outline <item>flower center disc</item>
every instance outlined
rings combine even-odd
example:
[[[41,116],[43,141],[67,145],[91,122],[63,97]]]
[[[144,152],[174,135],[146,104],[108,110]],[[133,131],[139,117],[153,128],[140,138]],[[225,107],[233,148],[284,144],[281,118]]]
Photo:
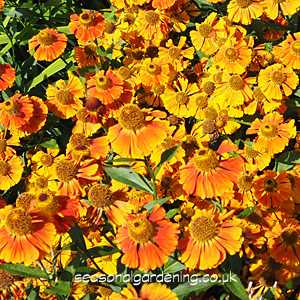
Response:
[[[96,86],[101,89],[105,89],[109,88],[111,82],[109,78],[108,77],[104,75],[101,75],[96,77]]]
[[[298,233],[295,231],[291,230],[287,230],[283,232],[281,236],[283,240],[287,245],[291,246],[295,246],[296,242],[297,244],[298,238]]]
[[[96,184],[89,189],[88,196],[89,200],[91,200],[94,206],[98,208],[103,208],[108,206],[112,204],[113,203],[113,199],[112,194],[109,188],[109,187],[106,186],[101,184]]]
[[[82,134],[78,133],[74,134],[73,134],[70,139],[70,142],[73,148],[77,150],[85,150],[89,147],[89,143],[87,138]]]
[[[7,146],[7,142],[6,139],[0,139],[0,153],[6,152],[5,151]]]
[[[207,81],[209,82],[205,82],[203,86],[203,88],[204,92],[208,95],[212,95],[215,89],[215,84],[211,81]]]
[[[88,25],[92,23],[93,19],[93,18],[92,14],[91,14],[87,12],[82,12],[84,13],[81,13],[79,17],[80,21],[80,23],[84,25]]]
[[[35,196],[27,192],[23,192],[25,193],[21,193],[16,200],[16,206],[17,208],[21,208],[25,210],[25,211],[29,209],[32,202],[35,198]]]
[[[233,48],[228,48],[227,50],[226,48],[225,54],[226,58],[231,62],[233,62],[237,60],[238,58],[238,52]]]
[[[0,270],[0,289],[5,289],[11,286],[14,282],[14,278],[9,272],[2,270]]]
[[[64,105],[67,105],[71,103],[73,98],[71,93],[67,90],[60,90],[58,91],[56,96],[59,102]]]
[[[128,225],[128,232],[130,237],[138,243],[146,243],[151,240],[154,235],[154,228],[152,224],[146,219],[142,218],[137,218],[134,220],[129,222]]]
[[[208,38],[209,37],[212,30],[212,27],[208,24],[200,24],[198,28],[198,30],[201,36],[205,38]]]
[[[244,86],[244,82],[240,76],[238,75],[233,75],[229,80],[229,84],[232,89],[238,91],[238,90],[242,90]]]
[[[292,45],[292,50],[298,55],[300,55],[300,41],[294,41]]]
[[[184,92],[178,92],[176,96],[176,101],[181,105],[186,105],[189,101],[189,96]]]
[[[277,184],[278,185],[275,179],[271,178],[269,178],[265,180],[264,183],[264,187],[265,191],[270,192],[275,192],[277,188]]]
[[[253,0],[236,0],[238,6],[242,8],[246,8],[250,6],[252,4]]]
[[[57,40],[56,36],[46,31],[43,31],[38,34],[38,39],[40,43],[41,44],[45,46],[49,46],[53,44]]]
[[[53,163],[53,159],[51,155],[49,154],[43,154],[40,159],[40,160],[43,165],[44,166],[46,167],[50,167]]]
[[[261,131],[262,135],[269,138],[276,136],[277,129],[276,126],[275,126],[271,124],[266,124],[262,126]]]
[[[160,66],[157,65],[153,63],[150,63],[147,68],[148,73],[153,74],[151,75],[158,74],[159,74],[161,70]]]
[[[44,189],[48,187],[48,180],[47,178],[43,176],[39,176],[36,180],[35,183],[36,187],[42,189]]]
[[[119,121],[122,127],[131,130],[137,130],[142,128],[145,124],[145,116],[142,110],[136,105],[132,104],[129,104],[124,106],[121,110],[119,118]]]
[[[6,176],[10,173],[11,169],[10,165],[6,162],[4,161],[0,161],[0,176]]]
[[[9,100],[6,100],[3,104],[2,108],[6,111],[14,111],[16,107],[16,106],[13,101]]]
[[[201,150],[198,152],[198,156],[194,158],[194,159],[196,166],[200,171],[204,172],[208,172],[211,170],[215,169],[219,164],[219,162],[216,154],[213,150],[209,149],[207,150]]]
[[[191,222],[189,226],[189,228],[191,236],[195,241],[202,242],[208,241],[214,238],[216,235],[217,230],[214,221],[206,217],[199,217]]]
[[[32,228],[32,220],[31,218],[23,209],[19,208],[13,208],[7,216],[6,220],[6,224],[10,231],[16,235],[22,236],[30,233]]]
[[[60,206],[60,204],[58,198],[50,194],[45,193],[41,193],[40,195],[39,193],[37,204],[36,202],[36,207],[41,210],[45,213],[49,214],[53,214],[57,212],[59,210]]]
[[[78,169],[73,162],[65,159],[59,161],[56,167],[56,173],[59,180],[63,182],[68,182],[70,181],[76,176]]]
[[[177,47],[171,47],[168,52],[170,57],[174,59],[178,59],[179,58],[181,53],[181,49],[180,49]]]
[[[287,75],[281,71],[274,71],[272,74],[272,81],[277,84],[280,85],[287,79]]]
[[[150,24],[151,25],[155,25],[159,22],[160,18],[158,14],[153,11],[147,11],[145,14],[145,18],[146,22]]]

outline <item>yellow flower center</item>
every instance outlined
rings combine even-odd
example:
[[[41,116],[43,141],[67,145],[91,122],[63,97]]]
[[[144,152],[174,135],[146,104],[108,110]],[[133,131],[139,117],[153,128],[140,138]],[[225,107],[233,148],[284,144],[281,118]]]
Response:
[[[56,166],[56,173],[59,180],[63,182],[68,182],[75,178],[76,174],[77,174],[78,168],[73,162],[66,159],[63,159],[59,161]]]
[[[196,99],[196,103],[199,109],[203,109],[207,107],[208,103],[208,99],[207,96],[201,95],[202,96],[198,96]]]
[[[195,164],[198,169],[203,172],[208,172],[214,169],[219,165],[219,161],[216,154],[213,150],[209,149],[205,150],[201,150],[199,151],[197,156],[194,159]]]
[[[147,72],[152,75],[156,74],[160,74],[161,70],[161,67],[159,65],[152,63],[150,63],[147,67]]]
[[[258,157],[259,153],[259,152],[248,146],[246,146],[245,149],[245,153],[246,157],[250,159],[254,159]]]
[[[96,76],[96,84],[97,88],[101,89],[105,89],[104,90],[109,88],[111,83],[111,81],[108,77],[104,75],[99,75],[101,76]]]
[[[195,219],[190,223],[189,228],[191,236],[195,241],[200,242],[204,242],[208,241],[212,239],[216,236],[217,230],[216,225],[213,220],[210,219],[206,217],[200,217]]]
[[[280,85],[284,82],[286,81],[287,77],[286,73],[285,73],[281,71],[274,71],[271,76],[272,81],[277,84]]]
[[[40,159],[40,163],[41,162],[43,166],[48,167],[50,167],[53,163],[53,159],[51,155],[50,154],[46,154],[46,153],[42,155]]]
[[[38,35],[38,40],[42,46],[48,46],[52,45],[55,41],[56,43],[57,38],[56,36],[47,31],[41,31]]]
[[[179,58],[181,53],[181,49],[180,49],[177,47],[171,47],[168,51],[168,53],[170,57],[170,58],[174,59],[178,59]]]
[[[81,150],[81,151],[85,150],[89,148],[89,143],[88,139],[85,135],[78,133],[76,133],[71,136],[70,141],[71,146],[76,150]]]
[[[100,294],[102,297],[106,297],[110,296],[113,292],[110,288],[107,288],[102,286],[101,288],[101,286],[98,288],[100,292]]]
[[[109,187],[102,184],[95,184],[89,189],[88,196],[89,200],[92,201],[93,205],[94,206],[98,208],[103,208],[108,206],[112,204],[114,201],[112,194],[112,193],[109,188]]]
[[[92,14],[88,12],[84,12],[80,14],[79,19],[81,24],[86,25],[90,25],[92,23],[93,19],[93,14]]]
[[[253,180],[253,176],[249,175],[245,175],[241,176],[238,180],[237,184],[239,188],[239,190],[243,192],[250,191],[252,187]]]
[[[264,124],[261,128],[261,132],[264,137],[266,137],[271,138],[276,136],[277,131],[277,127],[275,125],[269,124]]]
[[[292,45],[292,50],[298,55],[300,55],[300,41],[294,41]]]
[[[0,270],[0,289],[5,289],[10,287],[14,282],[14,277],[8,272],[4,270]]]
[[[209,37],[212,30],[212,29],[211,25],[204,23],[202,24],[200,24],[198,28],[198,31],[202,37],[207,38]]]
[[[16,110],[16,106],[14,102],[10,100],[6,100],[3,104],[2,108],[6,111],[8,111],[8,112]]]
[[[60,208],[60,204],[58,198],[51,194],[46,193],[42,193],[38,195],[38,200],[35,204],[35,207],[48,215],[55,214]]]
[[[116,25],[114,23],[110,22],[106,22],[105,27],[105,32],[109,34],[111,34],[115,31],[116,27]]]
[[[236,0],[237,5],[242,8],[246,8],[250,6],[253,2],[253,0]]]
[[[189,100],[189,97],[187,93],[183,92],[178,92],[176,95],[176,99],[177,103],[181,104],[179,105],[184,105],[188,104]]]
[[[204,83],[203,87],[203,91],[208,95],[212,95],[215,89],[215,85],[214,82],[210,81],[208,81]]]
[[[154,227],[151,223],[151,222],[146,219],[141,217],[137,217],[137,218],[131,221],[129,221],[128,226],[128,231],[129,235],[132,239],[138,243],[146,243],[152,239],[154,235],[155,232]]]
[[[0,161],[0,176],[6,176],[10,173],[11,169],[10,165],[8,165],[10,164],[4,161]]]
[[[36,180],[35,183],[36,187],[40,189],[44,189],[48,187],[48,178],[43,176],[39,176]]]
[[[34,202],[35,197],[34,195],[27,192],[23,192],[25,193],[21,193],[16,200],[16,207],[19,208],[20,208],[26,211],[29,209],[32,202],[33,200]]]
[[[26,235],[30,233],[32,229],[32,220],[31,218],[23,209],[19,208],[13,208],[9,213],[6,218],[6,225],[11,232],[16,235],[21,236],[22,236]]]
[[[0,153],[6,152],[5,151],[7,146],[7,142],[6,139],[0,139]]]
[[[123,66],[119,68],[118,73],[121,77],[122,79],[126,80],[130,78],[131,77],[131,73],[130,69],[124,66]]]
[[[132,104],[124,105],[120,112],[119,118],[119,122],[122,127],[131,130],[137,130],[142,128],[145,124],[145,116],[142,110],[136,105]]]
[[[209,119],[205,119],[202,124],[202,130],[203,134],[211,134],[215,132],[216,130],[216,126],[214,121]]]
[[[283,241],[284,241],[286,245],[291,246],[295,246],[297,244],[298,238],[298,232],[290,229],[288,229],[283,232],[281,236]]]
[[[239,56],[239,55],[238,51],[234,48],[228,48],[227,50],[226,48],[225,54],[226,58],[231,62],[233,62],[237,60]]]
[[[267,178],[264,182],[264,190],[268,192],[275,192],[277,189],[278,184],[277,183],[275,179],[273,178]]]
[[[159,14],[155,13],[157,12],[152,11],[149,11],[145,12],[145,19],[147,23],[153,26],[157,24],[158,24],[160,19]]]
[[[67,105],[71,103],[73,99],[72,94],[66,89],[61,89],[63,90],[58,90],[56,96],[57,100],[63,105]]]
[[[238,75],[232,75],[229,80],[229,84],[232,89],[238,91],[238,90],[242,90],[244,87],[244,82],[242,78]]]

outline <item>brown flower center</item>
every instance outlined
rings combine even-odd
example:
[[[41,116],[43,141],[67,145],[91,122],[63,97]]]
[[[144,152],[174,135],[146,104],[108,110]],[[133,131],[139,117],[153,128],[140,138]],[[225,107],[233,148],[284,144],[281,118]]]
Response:
[[[201,95],[202,96],[198,96],[196,99],[196,103],[199,109],[203,109],[207,107],[208,103],[208,99],[207,96]]]
[[[130,69],[124,66],[123,66],[119,68],[118,73],[124,81],[125,80],[126,80],[130,78],[131,77],[131,73]]]
[[[57,100],[63,105],[67,105],[71,103],[73,99],[72,95],[68,90],[64,89],[60,90],[59,90],[56,95]]]
[[[239,55],[238,51],[234,48],[229,48],[227,49],[226,49],[225,53],[225,57],[231,62],[233,62],[237,60],[239,56]]]
[[[208,81],[204,83],[203,87],[203,91],[208,95],[212,95],[215,90],[215,86],[214,82],[210,81]]]
[[[198,28],[198,31],[202,37],[207,38],[209,37],[212,30],[212,29],[211,25],[203,23],[204,24],[200,24]]]
[[[72,180],[76,176],[78,169],[74,162],[71,161],[66,159],[63,159],[59,161],[56,166],[56,173],[59,180],[63,182],[68,182]]]
[[[273,178],[267,178],[264,182],[264,190],[268,192],[275,192],[277,189],[278,184],[277,183],[275,179]]]
[[[287,75],[284,72],[280,71],[274,71],[271,76],[272,81],[277,84],[280,85],[287,79]]]
[[[38,39],[41,45],[45,46],[49,46],[53,44],[53,43],[57,41],[57,37],[53,34],[49,33],[51,32],[45,31],[41,31],[38,35]]]
[[[204,242],[208,241],[212,239],[216,236],[217,230],[216,225],[213,220],[210,219],[206,217],[200,217],[195,219],[190,223],[189,228],[191,236],[195,241],[200,242]]]
[[[145,116],[142,110],[136,105],[132,104],[129,104],[122,107],[119,117],[119,122],[122,127],[131,130],[137,130],[142,128],[145,124]]]
[[[6,221],[6,225],[11,232],[16,235],[21,236],[26,235],[30,233],[32,229],[32,220],[31,218],[23,209],[19,208],[13,208],[7,216]]]
[[[269,124],[264,124],[261,128],[261,132],[264,137],[271,138],[276,136],[277,131],[277,127],[275,125]]]
[[[53,163],[53,159],[51,155],[50,154],[46,154],[46,153],[42,155],[40,159],[41,162],[43,166],[48,167],[50,167]]]
[[[246,8],[250,6],[253,2],[253,0],[236,0],[237,5],[242,8]]]
[[[248,146],[246,146],[245,149],[245,156],[250,159],[254,159],[258,157],[259,153],[259,152]]]
[[[238,180],[237,184],[240,191],[245,192],[250,191],[252,187],[253,180],[253,176],[249,175],[244,175],[242,176],[238,179]]]
[[[219,161],[216,154],[213,150],[209,149],[205,150],[201,150],[198,152],[198,156],[195,157],[194,160],[196,167],[202,172],[208,172],[214,169],[219,165]]]
[[[27,192],[23,192],[25,193],[21,193],[16,200],[16,207],[19,208],[24,209],[26,212],[29,209],[32,202],[33,200],[34,202],[35,197],[34,195]]]
[[[84,12],[80,14],[79,19],[81,24],[86,25],[90,25],[93,21],[93,14],[92,14],[88,12]]]
[[[42,189],[44,189],[48,187],[48,178],[43,176],[39,176],[36,180],[35,183],[36,187]]]
[[[98,208],[103,208],[108,206],[112,204],[114,201],[112,194],[112,193],[109,188],[109,187],[102,184],[95,184],[89,189],[88,196],[89,200],[92,201],[93,205],[94,206]]]
[[[88,139],[85,135],[78,133],[76,133],[71,136],[70,141],[71,146],[76,150],[87,150],[85,149],[89,148],[89,143]]]
[[[189,100],[189,97],[187,93],[183,92],[178,92],[176,95],[176,99],[177,103],[181,105],[185,105],[188,104]]]
[[[244,87],[244,82],[242,78],[238,75],[232,75],[229,80],[229,84],[232,89],[238,91],[238,90],[242,90]]]
[[[108,77],[104,75],[101,75],[96,77],[96,84],[97,88],[104,89],[104,90],[109,88],[111,82],[109,78]]]
[[[16,104],[14,102],[10,100],[6,100],[3,104],[2,107],[4,110],[10,112],[14,112],[17,108]]]
[[[145,19],[147,23],[153,26],[157,24],[158,24],[160,19],[159,14],[155,13],[157,12],[152,11],[149,11],[145,12]]]
[[[7,146],[7,142],[6,139],[0,139],[0,153],[6,152],[5,151]]]
[[[181,49],[180,49],[177,47],[171,47],[168,51],[168,53],[170,57],[170,58],[174,59],[178,59],[179,58],[181,53]]]
[[[290,229],[289,230],[285,230],[282,234],[282,236],[281,234],[282,239],[285,243],[286,244],[290,246],[295,246],[298,240],[298,232]]]
[[[146,219],[142,217],[138,217],[128,223],[128,231],[129,235],[132,239],[138,243],[146,243],[152,239],[154,235],[155,232],[154,227],[151,222]]]
[[[160,74],[161,70],[161,67],[159,65],[152,63],[150,63],[147,67],[147,72],[152,75],[156,74]]]
[[[11,167],[8,162],[2,161],[0,161],[0,176],[6,176],[10,173],[11,169]]]
[[[296,55],[300,55],[300,41],[294,41],[292,45],[292,49],[295,53]]]
[[[0,289],[5,289],[10,287],[14,282],[14,277],[8,272],[4,270],[1,270],[0,268]]]

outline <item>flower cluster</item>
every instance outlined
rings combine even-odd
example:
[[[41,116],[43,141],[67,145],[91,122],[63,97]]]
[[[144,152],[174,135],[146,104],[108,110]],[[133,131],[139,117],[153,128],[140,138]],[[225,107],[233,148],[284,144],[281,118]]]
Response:
[[[300,63],[299,0],[215,0],[201,1],[179,0],[111,0],[110,8],[95,10],[75,6],[65,17],[65,26],[44,26],[27,37],[25,60],[14,51],[0,59],[0,299],[27,299],[29,287],[43,299],[83,299],[86,294],[97,294],[97,299],[116,300],[136,299],[153,300],[200,299],[187,289],[173,284],[145,283],[139,287],[118,283],[90,284],[74,281],[75,273],[86,272],[92,276],[124,274],[129,270],[142,273],[183,272],[190,274],[217,274],[232,271],[240,277],[240,289],[251,281],[250,299],[299,299],[300,253],[300,191],[299,78]],[[23,73],[29,62],[44,69],[27,85],[28,78]],[[218,289],[206,290],[200,287],[203,299],[215,299],[221,295]],[[10,38],[3,20],[0,30],[12,45],[25,31]],[[242,297],[236,289],[222,286],[223,300],[232,292],[235,297]],[[0,0],[0,10],[10,18],[9,5]],[[9,266],[24,266],[23,273]],[[28,278],[20,278],[24,273],[29,272]]]

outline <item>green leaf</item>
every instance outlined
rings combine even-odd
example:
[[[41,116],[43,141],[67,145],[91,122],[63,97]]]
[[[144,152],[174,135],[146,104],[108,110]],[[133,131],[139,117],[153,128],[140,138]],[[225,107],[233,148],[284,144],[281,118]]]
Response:
[[[69,31],[69,26],[58,26],[60,27],[56,27],[57,31],[58,31],[67,35],[68,35],[72,34],[70,30]]]
[[[83,235],[81,228],[79,226],[75,225],[70,229],[69,234],[72,240],[73,244],[77,246],[80,249],[84,251],[88,251],[87,250]]]
[[[228,290],[228,291],[239,299],[242,300],[249,300],[249,296],[244,287],[240,279],[237,274],[232,273],[230,274],[226,273],[222,276],[226,275],[227,277],[231,279],[227,282],[224,282],[225,289]]]
[[[279,156],[276,160],[275,158],[275,165],[274,167],[275,171],[279,172],[286,171],[292,169],[295,164],[299,164],[300,162],[300,152],[296,151],[288,151]]]
[[[49,140],[44,142],[40,144],[42,146],[46,148],[59,148],[59,147],[55,139],[51,139]]]
[[[31,288],[29,292],[29,294],[28,294],[26,299],[29,300],[36,300],[40,299],[39,294],[39,289],[37,288]]]
[[[173,218],[179,211],[179,209],[177,208],[172,209],[168,210],[167,214],[166,212],[166,217],[169,219]]]
[[[120,251],[116,248],[111,247],[107,246],[98,247],[100,246],[97,247],[94,247],[87,250],[87,254],[89,258],[90,257],[95,258],[104,256],[111,255]]]
[[[175,155],[179,147],[180,146],[175,146],[165,151],[161,154],[161,158],[159,163],[155,169],[154,173],[156,176],[159,172],[163,164],[168,161],[172,159]]]
[[[153,208],[157,205],[161,205],[160,206],[167,202],[170,198],[171,197],[164,197],[166,198],[162,198],[154,200],[150,202],[143,206],[150,212],[151,212]]]
[[[59,296],[68,297],[71,289],[71,283],[67,281],[63,281],[59,280],[53,287],[45,289],[46,292],[53,295],[53,294]]]
[[[131,169],[130,168],[120,167],[105,167],[105,171],[112,179],[116,180],[136,189],[140,190],[145,191],[153,195],[154,195],[154,192],[152,184],[146,177],[137,173]]]
[[[17,275],[22,277],[41,278],[47,279],[48,277],[46,273],[42,270],[41,269],[23,265],[24,264],[1,264],[0,267],[0,269],[4,270],[14,275]]]
[[[37,76],[33,79],[29,86],[28,91],[29,91],[41,83],[46,79],[52,76],[58,72],[64,69],[67,65],[62,59],[58,59],[55,61],[45,69]],[[68,63],[72,61],[72,58],[68,58],[66,62]]]
[[[165,265],[164,269],[164,273],[175,273],[186,269],[185,265],[172,258],[169,258],[168,262]]]
[[[200,281],[199,279],[199,282],[189,282],[178,285],[177,287],[173,289],[173,292],[179,297],[191,296],[191,293],[203,293],[207,291],[210,288],[216,285],[220,285],[220,284],[206,280],[204,281]]]
[[[241,212],[237,215],[239,219],[240,218],[244,218],[249,217],[253,212],[254,214],[254,212],[256,208],[256,206],[252,206],[254,207],[248,207]]]

